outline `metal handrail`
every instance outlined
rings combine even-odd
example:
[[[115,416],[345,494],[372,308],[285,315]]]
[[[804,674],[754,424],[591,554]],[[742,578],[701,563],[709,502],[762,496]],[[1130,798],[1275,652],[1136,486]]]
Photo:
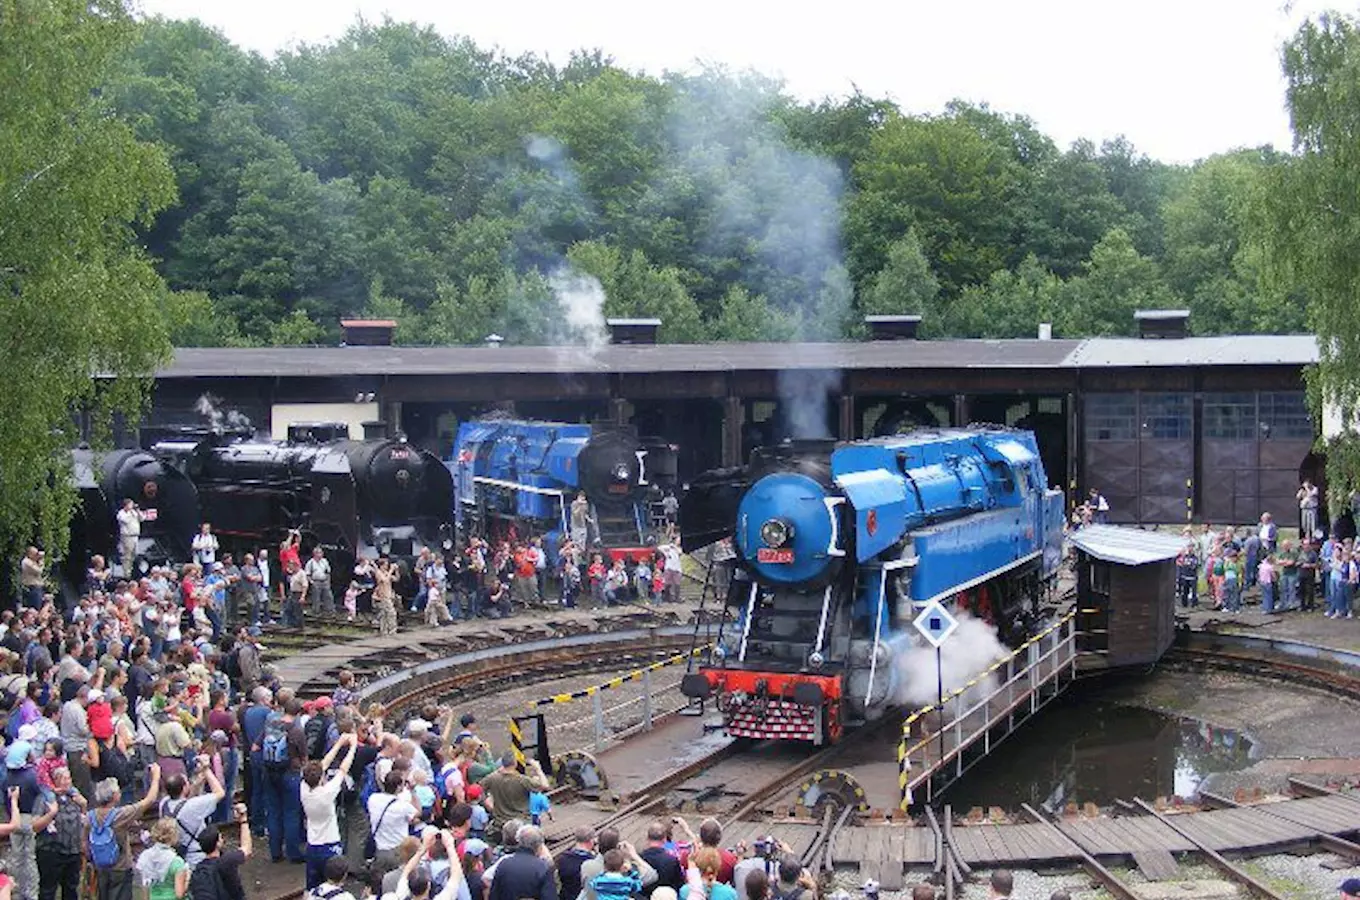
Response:
[[[1001,717],[1013,711],[1017,702],[1014,687],[1018,681],[1048,663],[1048,671],[1029,684],[1025,696],[1032,696],[1043,686],[1060,678],[1063,672],[1075,666],[1075,609],[1045,629],[944,697],[942,701],[919,708],[904,720],[898,749],[899,783],[903,808],[908,807],[914,788],[928,780],[949,761],[957,757],[980,736],[992,728]],[[1021,668],[1011,670],[1009,676],[983,698],[965,709],[956,710],[952,718],[913,743],[909,743],[913,726],[925,716],[938,710],[943,714],[947,705],[965,694],[1002,668],[1020,658],[1024,654],[1027,663]],[[924,755],[919,773],[913,776],[913,758],[952,729],[956,735],[954,746],[947,753],[941,746],[941,757],[932,768],[929,764],[928,753]],[[962,730],[966,720],[982,710],[981,720],[965,741]],[[991,705],[1003,692],[1007,694],[1005,704],[993,714]],[[1043,649],[1051,637],[1053,646]]]

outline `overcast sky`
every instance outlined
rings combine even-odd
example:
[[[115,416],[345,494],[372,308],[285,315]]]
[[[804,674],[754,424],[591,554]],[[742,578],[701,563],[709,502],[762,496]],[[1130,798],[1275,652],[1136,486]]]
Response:
[[[1167,161],[1186,162],[1223,150],[1269,143],[1286,149],[1290,142],[1279,64],[1279,45],[1303,19],[1335,4],[1301,0],[976,0],[840,0],[834,3],[755,0],[688,0],[668,5],[604,0],[480,0],[140,0],[146,13],[205,20],[240,45],[268,54],[292,44],[318,42],[340,34],[360,15],[375,22],[383,16],[431,24],[445,34],[464,34],[512,53],[531,51],[563,63],[573,48],[600,48],[625,67],[653,72],[690,68],[697,59],[782,76],[793,93],[804,98],[846,94],[855,85],[871,96],[888,96],[909,112],[932,112],[956,97],[1027,115],[1063,146],[1082,136],[1098,141],[1125,133],[1142,152]]]

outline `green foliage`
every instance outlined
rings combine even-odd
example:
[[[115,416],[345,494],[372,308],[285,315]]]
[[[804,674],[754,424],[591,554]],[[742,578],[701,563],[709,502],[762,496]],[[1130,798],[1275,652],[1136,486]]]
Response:
[[[1252,210],[1284,158],[1268,153],[1229,154],[1183,170],[1149,160],[1124,139],[1060,149],[1026,117],[955,101],[935,115],[906,116],[890,101],[861,94],[801,104],[770,78],[716,68],[658,78],[624,70],[600,52],[577,53],[561,68],[531,56],[511,58],[412,23],[360,21],[332,43],[300,46],[269,60],[242,50],[200,23],[150,19],[109,77],[105,93],[138,136],[167,147],[182,200],[142,228],[142,238],[172,288],[198,306],[191,323],[175,327],[176,340],[223,343],[337,339],[340,317],[386,309],[401,322],[400,343],[477,342],[493,331],[512,341],[569,339],[553,277],[573,270],[599,280],[606,316],[660,316],[666,342],[724,338],[728,323],[740,333],[828,340],[863,334],[862,313],[923,311],[928,335],[1033,334],[1039,314],[1066,332],[1125,333],[1130,305],[1188,305],[1197,331],[1293,330],[1303,327],[1302,292],[1265,284],[1265,242],[1253,237]]]
[[[1318,334],[1321,360],[1309,377],[1315,402],[1335,409],[1344,423],[1360,423],[1360,294],[1360,25],[1352,18],[1329,14],[1303,24],[1284,48],[1283,61],[1296,155],[1267,171],[1259,220],[1269,284],[1279,292],[1300,291],[1309,298],[1309,320]],[[1360,440],[1351,429],[1328,446],[1328,491],[1339,497],[1360,485]]]
[[[323,328],[303,308],[297,308],[281,320],[273,324],[270,328],[268,343],[277,346],[303,346],[319,344],[324,332]]]
[[[165,286],[135,240],[134,226],[149,227],[155,214],[174,200],[174,178],[163,151],[138,140],[129,124],[111,115],[99,90],[112,63],[133,38],[133,22],[119,0],[0,0],[0,198],[0,341],[11,377],[0,421],[0,557],[10,561],[21,544],[36,539],[58,554],[63,548],[74,500],[67,450],[74,442],[72,410],[86,409],[106,427],[113,412],[138,416],[147,385],[143,378],[168,358],[170,345],[164,316]]]

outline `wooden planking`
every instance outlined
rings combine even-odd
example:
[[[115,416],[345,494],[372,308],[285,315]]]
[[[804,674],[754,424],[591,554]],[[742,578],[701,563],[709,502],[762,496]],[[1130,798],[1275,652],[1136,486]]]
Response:
[[[1157,850],[1145,850],[1134,852],[1133,857],[1140,872],[1150,881],[1166,881],[1176,878],[1179,873],[1177,863],[1169,852]]]
[[[904,829],[903,861],[909,864],[933,864],[935,860],[935,838],[933,833],[929,828],[921,827],[910,827]]]

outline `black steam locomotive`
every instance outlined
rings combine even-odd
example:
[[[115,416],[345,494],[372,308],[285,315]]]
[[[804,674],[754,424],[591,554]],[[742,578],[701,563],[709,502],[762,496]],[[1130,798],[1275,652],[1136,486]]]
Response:
[[[92,555],[102,555],[110,565],[118,562],[118,530],[115,517],[127,499],[132,499],[143,513],[136,556],[135,576],[155,565],[189,558],[191,538],[198,526],[198,491],[186,474],[145,450],[127,449],[98,454],[83,446],[72,451],[72,473],[80,497],[71,526],[69,549],[59,572],[63,592],[69,594],[85,584],[87,563]]]
[[[292,530],[301,532],[304,548],[319,545],[335,555],[333,569],[339,576],[356,557],[388,556],[400,560],[410,559],[423,546],[452,547],[451,515],[453,491],[451,474],[437,457],[401,440],[388,439],[369,426],[364,440],[351,440],[345,423],[290,424],[286,441],[259,440],[245,431],[190,429],[143,431],[143,440],[153,456],[181,472],[197,487],[200,520],[209,522],[225,546],[245,549],[276,545]]]

